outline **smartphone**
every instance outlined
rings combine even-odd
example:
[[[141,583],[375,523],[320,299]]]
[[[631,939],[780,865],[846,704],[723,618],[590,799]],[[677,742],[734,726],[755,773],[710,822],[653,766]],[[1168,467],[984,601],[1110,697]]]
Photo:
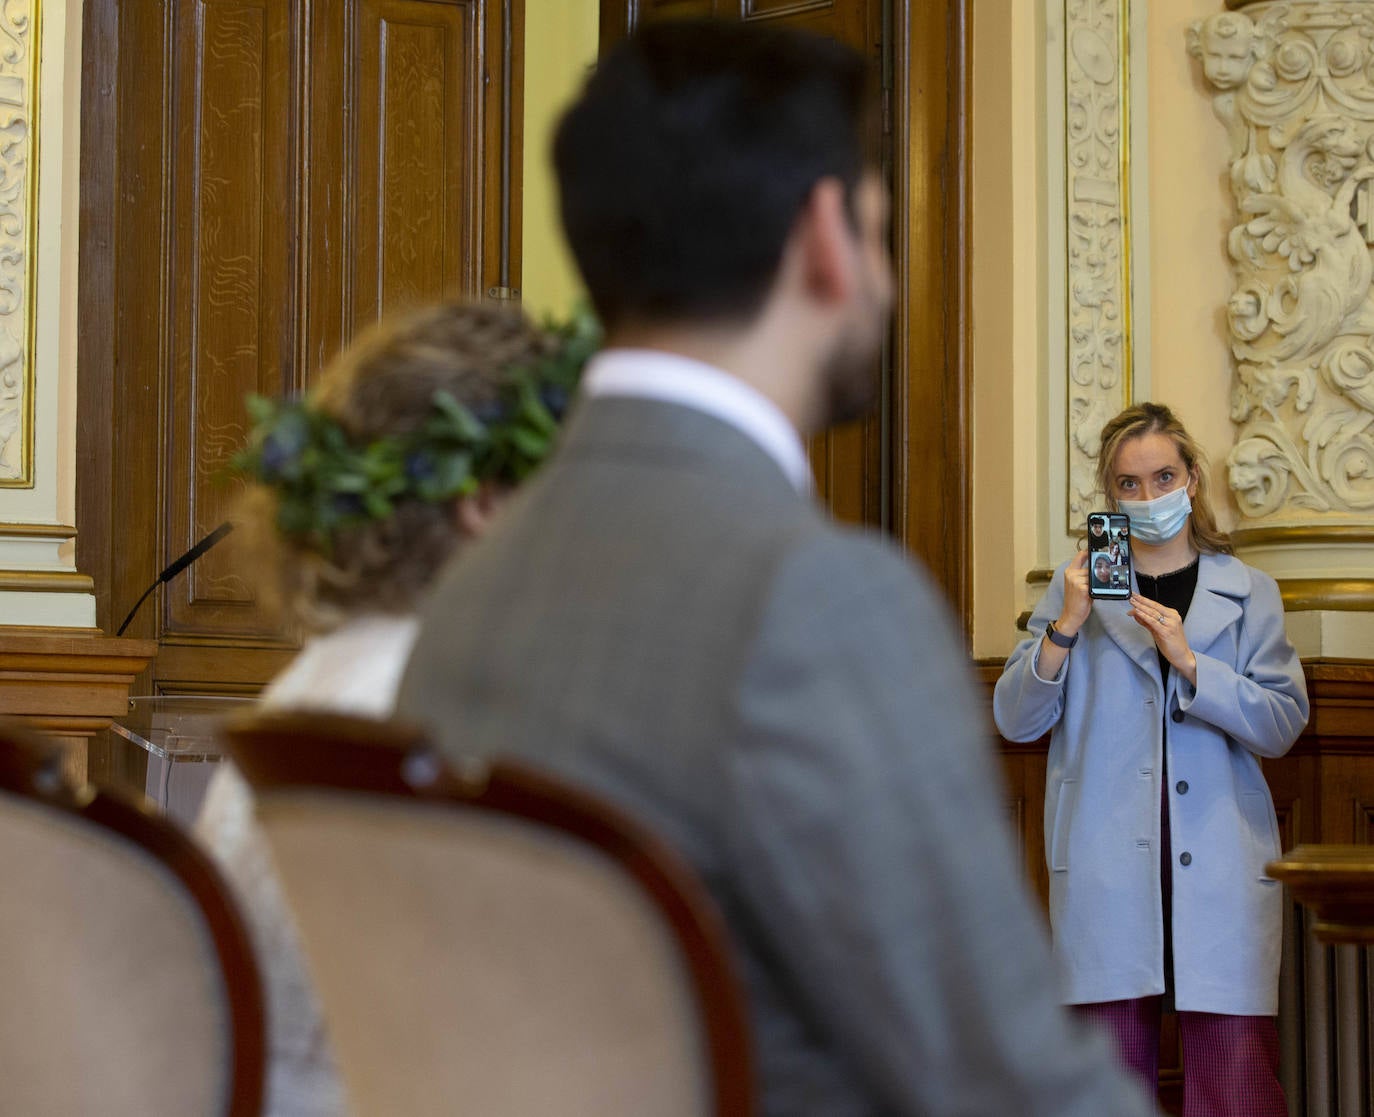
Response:
[[[1126,600],[1132,592],[1131,542],[1128,516],[1120,513],[1101,512],[1088,515],[1089,558],[1088,562],[1090,597],[1097,599]]]

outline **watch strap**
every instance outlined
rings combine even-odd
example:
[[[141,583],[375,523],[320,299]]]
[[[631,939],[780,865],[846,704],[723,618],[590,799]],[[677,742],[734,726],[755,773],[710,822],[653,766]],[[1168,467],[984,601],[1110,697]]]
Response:
[[[1080,637],[1077,633],[1072,636],[1067,636],[1057,630],[1053,622],[1049,622],[1046,629],[1046,635],[1050,642],[1059,647],[1067,649],[1074,647]]]

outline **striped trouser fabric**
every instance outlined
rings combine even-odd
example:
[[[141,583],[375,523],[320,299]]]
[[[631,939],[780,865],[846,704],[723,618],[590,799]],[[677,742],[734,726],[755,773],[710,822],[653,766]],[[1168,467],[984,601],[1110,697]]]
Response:
[[[1183,1054],[1184,1099],[1182,1117],[1287,1117],[1288,1110],[1278,1078],[1279,1046],[1275,1019],[1267,1016],[1239,1016],[1185,1011],[1179,1013],[1179,1030]],[[1078,1014],[1094,1022],[1114,1038],[1123,1065],[1143,1080],[1151,1097],[1157,1093],[1162,996],[1074,1006]]]

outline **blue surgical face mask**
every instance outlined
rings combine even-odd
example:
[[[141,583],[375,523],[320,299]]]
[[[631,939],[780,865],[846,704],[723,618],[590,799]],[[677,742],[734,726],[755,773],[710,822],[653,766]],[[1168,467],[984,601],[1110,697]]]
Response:
[[[1159,544],[1169,541],[1179,533],[1188,521],[1192,508],[1186,484],[1154,500],[1145,501],[1117,500],[1120,510],[1129,517],[1132,537],[1137,541],[1148,544]]]

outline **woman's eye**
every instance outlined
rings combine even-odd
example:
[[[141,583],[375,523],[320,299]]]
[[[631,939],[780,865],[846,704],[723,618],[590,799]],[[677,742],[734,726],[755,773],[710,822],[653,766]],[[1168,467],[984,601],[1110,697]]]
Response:
[[[1162,484],[1171,484],[1175,475],[1170,471],[1164,471],[1159,475],[1159,479]]]

